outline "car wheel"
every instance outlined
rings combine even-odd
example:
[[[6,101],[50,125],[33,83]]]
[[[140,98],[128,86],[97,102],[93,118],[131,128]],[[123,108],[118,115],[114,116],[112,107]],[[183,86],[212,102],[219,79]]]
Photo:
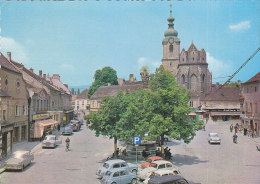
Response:
[[[136,175],[137,175],[137,170],[132,170],[132,173]]]
[[[112,183],[110,184],[117,184],[114,182]]]
[[[132,179],[131,184],[137,184],[137,179],[133,178],[135,179]]]

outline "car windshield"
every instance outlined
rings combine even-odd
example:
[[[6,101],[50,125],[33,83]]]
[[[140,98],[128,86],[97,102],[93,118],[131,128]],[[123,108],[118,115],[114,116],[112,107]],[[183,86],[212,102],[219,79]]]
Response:
[[[151,159],[147,159],[147,162],[151,163],[153,161]]]
[[[65,130],[70,130],[72,128],[68,126],[69,127],[65,127]]]
[[[104,162],[103,167],[108,168],[109,168],[109,164],[105,163]]]
[[[210,135],[210,137],[218,137],[218,135],[217,134],[214,134]]]
[[[46,140],[55,140],[55,137],[46,136],[45,139]]]
[[[105,175],[110,176],[111,174],[110,170],[109,172],[108,170]]]

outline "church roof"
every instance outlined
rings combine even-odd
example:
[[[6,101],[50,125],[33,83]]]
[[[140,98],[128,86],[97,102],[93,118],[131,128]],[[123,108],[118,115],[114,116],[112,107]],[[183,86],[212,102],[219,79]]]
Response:
[[[91,97],[92,101],[94,99],[99,99],[103,97],[104,96],[111,96],[111,97],[116,95],[118,93],[116,92],[123,91],[121,92],[130,91],[137,90],[143,88],[143,85],[124,85],[122,86],[116,85],[114,86],[102,86],[98,88],[98,89]]]
[[[188,50],[188,52],[191,52],[193,50],[199,51],[198,50],[194,44],[193,42],[192,42]]]

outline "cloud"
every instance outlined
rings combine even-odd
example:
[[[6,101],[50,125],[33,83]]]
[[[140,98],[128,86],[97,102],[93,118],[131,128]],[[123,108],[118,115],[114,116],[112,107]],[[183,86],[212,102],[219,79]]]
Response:
[[[62,70],[69,71],[70,71],[74,70],[74,66],[69,64],[63,64],[58,67]]]
[[[20,63],[27,64],[29,63],[29,59],[27,55],[24,47],[19,43],[12,38],[5,37],[1,37],[0,35],[0,49],[2,53],[2,54],[6,56],[6,52],[11,52],[12,54],[12,59]]]
[[[229,25],[229,29],[232,31],[238,32],[246,30],[250,28],[251,27],[250,22],[251,21],[242,21],[242,22],[235,24],[233,24]]]
[[[147,66],[150,70],[150,72],[155,72],[153,71],[161,65],[161,62],[155,61],[153,61],[148,58],[144,57],[140,57],[137,62],[138,64],[138,69],[140,70],[143,66]]]
[[[207,52],[207,61],[209,65],[209,69],[212,73],[213,76],[212,77],[214,82],[222,80],[222,81],[225,80],[224,78],[231,75],[233,71],[233,69],[232,65],[228,64],[228,63],[217,59],[210,55],[211,54]]]

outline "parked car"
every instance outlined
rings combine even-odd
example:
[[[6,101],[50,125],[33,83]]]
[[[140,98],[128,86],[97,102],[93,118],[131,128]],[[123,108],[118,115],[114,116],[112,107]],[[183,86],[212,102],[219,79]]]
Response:
[[[50,147],[54,148],[58,145],[62,143],[61,139],[57,138],[59,137],[55,135],[47,135],[43,141],[42,144],[42,148],[45,148]]]
[[[10,159],[9,159],[5,162],[4,167],[7,170],[24,170],[25,167],[31,164],[31,163],[34,158],[34,156],[28,151],[18,151],[14,152]]]
[[[121,168],[117,168],[106,172],[104,176],[101,181],[102,184],[126,184],[130,183],[133,184],[137,184],[137,176],[134,174],[130,172],[125,169]]]
[[[71,126],[73,131],[79,131],[81,126],[78,120],[71,120],[70,123]]]
[[[218,134],[219,133],[209,133],[208,141],[210,144],[215,143],[220,144],[221,142],[221,140]]]
[[[163,158],[158,156],[152,156],[154,157],[149,157],[149,158],[145,160],[147,161],[141,164],[141,168],[146,168],[150,166],[150,164],[157,160],[163,160]]]
[[[103,166],[98,169],[97,173],[96,173],[99,178],[102,178],[106,172],[116,168],[120,168],[125,169],[129,172],[132,172],[133,174],[137,174],[138,168],[136,164],[127,163],[123,160],[117,159],[113,160],[109,160],[104,163]]]
[[[63,132],[61,133],[64,135],[71,135],[73,132],[72,127],[69,125],[65,127]]]
[[[181,174],[180,173],[180,171],[176,168],[175,168],[171,162],[163,160],[158,160],[151,163],[151,166],[142,170],[141,169],[138,173],[138,176],[141,181],[143,181],[148,178],[151,174],[153,172],[154,172],[158,170],[171,170],[175,173]]]
[[[189,184],[187,180],[181,176],[177,175],[166,175],[164,176],[156,176],[152,178],[148,181],[148,184]]]
[[[177,170],[165,170],[161,169],[161,170],[154,171],[154,175],[155,174],[154,176],[157,176],[161,177],[167,175],[180,175],[181,176],[180,172]],[[148,178],[143,181],[144,184],[148,184],[149,179],[150,181],[151,174]]]

